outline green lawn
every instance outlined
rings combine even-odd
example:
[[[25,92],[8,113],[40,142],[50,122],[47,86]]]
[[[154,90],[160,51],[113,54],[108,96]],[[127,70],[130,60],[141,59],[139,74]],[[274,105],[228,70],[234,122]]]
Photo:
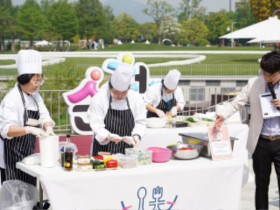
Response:
[[[258,46],[250,47],[235,47],[237,48],[225,47],[221,48],[213,46],[214,47],[181,47],[161,46],[154,44],[147,45],[142,43],[138,44],[125,44],[106,48],[100,51],[124,51],[129,52],[145,50],[171,51],[178,50],[201,51],[212,50],[221,51],[219,50],[236,51],[260,51],[260,55],[250,54],[203,54],[206,56],[206,60],[196,64],[179,66],[157,67],[150,68],[150,75],[164,75],[171,69],[175,68],[181,71],[183,75],[237,75],[235,74],[250,75],[258,73],[258,60],[263,52],[271,50],[270,48],[264,48],[260,49]],[[93,66],[101,67],[101,66],[105,59],[103,58],[67,58],[65,63],[44,67],[44,76],[47,81],[42,88],[47,89],[68,89],[77,86],[84,77],[85,72],[88,67]],[[157,58],[148,57],[144,58],[136,58],[136,62],[143,62],[147,64],[162,63],[172,60],[181,60],[185,58],[170,58],[156,57]],[[0,75],[16,75],[17,73],[16,69],[3,71],[0,70]],[[5,65],[14,63],[14,60],[0,60],[0,65]]]

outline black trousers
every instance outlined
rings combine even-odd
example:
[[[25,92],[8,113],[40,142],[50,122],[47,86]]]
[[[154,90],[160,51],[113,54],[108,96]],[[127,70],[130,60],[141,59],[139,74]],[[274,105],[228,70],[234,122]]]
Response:
[[[268,195],[271,171],[272,167],[272,163],[274,163],[275,170],[277,175],[278,185],[278,192],[280,192],[279,184],[280,182],[280,140],[271,141],[269,140],[263,139],[260,137],[258,141],[257,146],[252,156],[253,160],[253,168],[255,175],[255,183],[256,187],[255,196],[255,206],[257,210],[264,210],[268,209],[269,203]]]
[[[5,169],[1,168],[0,167],[1,180],[1,184],[3,184],[3,183],[6,179],[5,173]]]

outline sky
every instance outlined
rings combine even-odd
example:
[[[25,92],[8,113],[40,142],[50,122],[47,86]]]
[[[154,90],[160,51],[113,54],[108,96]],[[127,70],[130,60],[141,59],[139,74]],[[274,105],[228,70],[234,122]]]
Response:
[[[136,21],[142,24],[143,23],[148,21],[152,21],[151,17],[150,17],[146,15],[142,12],[145,7],[146,9],[146,4],[147,0],[100,0],[100,2],[111,5],[115,5],[113,7],[114,11],[113,11],[115,15],[117,15],[124,12],[133,16]],[[202,1],[200,5],[206,7],[206,11],[209,12],[216,12],[222,9],[229,11],[229,6],[231,1],[231,9],[234,10],[235,8],[235,3],[239,1],[240,0],[203,0]],[[174,5],[174,7],[178,6],[181,1],[182,0],[166,0],[169,4]],[[137,6],[132,6],[131,2],[134,2],[134,4],[139,3]],[[125,2],[124,4],[122,3]],[[127,5],[125,6],[122,5]]]
[[[101,3],[106,3],[110,5],[113,9],[114,15],[117,15],[124,12],[134,17],[134,18],[137,22],[142,24],[143,23],[148,21],[152,21],[151,17],[148,16],[143,13],[143,9],[146,8],[146,4],[147,0],[100,0]],[[206,7],[207,12],[216,12],[222,9],[229,10],[229,2],[231,1],[232,6],[231,7],[233,11],[235,8],[235,2],[237,2],[240,0],[202,0],[202,3],[199,5]],[[174,7],[178,6],[180,1],[182,0],[166,0],[169,4],[174,5]],[[24,4],[22,3],[26,0],[12,0],[13,4]],[[77,0],[69,0],[69,2],[72,2]]]

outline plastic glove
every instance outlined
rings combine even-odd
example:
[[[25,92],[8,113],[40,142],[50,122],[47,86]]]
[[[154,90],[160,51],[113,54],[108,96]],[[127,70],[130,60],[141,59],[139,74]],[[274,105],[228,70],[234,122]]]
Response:
[[[134,135],[133,138],[135,142],[135,143],[133,147],[136,148],[139,146],[140,140],[140,139],[138,135]]]
[[[34,135],[38,137],[47,137],[48,135],[45,131],[39,128],[27,126],[25,127],[24,127],[26,134],[30,134]]]
[[[52,126],[48,126],[46,129],[46,131],[47,135],[52,136],[56,134],[54,132]]]
[[[133,137],[129,136],[125,136],[124,138],[123,136],[123,141],[130,145],[134,146],[135,145],[135,141],[134,141]]]
[[[116,134],[109,134],[107,138],[108,140],[113,142],[117,144],[123,140],[123,138]]]
[[[161,110],[159,108],[158,110],[157,108],[156,113],[160,118],[166,117],[165,113]]]
[[[171,116],[176,116],[177,114],[177,107],[175,106],[173,107],[172,108],[170,112]]]

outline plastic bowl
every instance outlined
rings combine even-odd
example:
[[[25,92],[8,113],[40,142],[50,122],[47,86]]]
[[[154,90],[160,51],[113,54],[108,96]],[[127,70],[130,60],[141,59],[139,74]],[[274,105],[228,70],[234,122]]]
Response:
[[[152,161],[158,163],[166,162],[170,160],[172,152],[172,150],[160,147],[150,147],[147,149],[152,151]]]

